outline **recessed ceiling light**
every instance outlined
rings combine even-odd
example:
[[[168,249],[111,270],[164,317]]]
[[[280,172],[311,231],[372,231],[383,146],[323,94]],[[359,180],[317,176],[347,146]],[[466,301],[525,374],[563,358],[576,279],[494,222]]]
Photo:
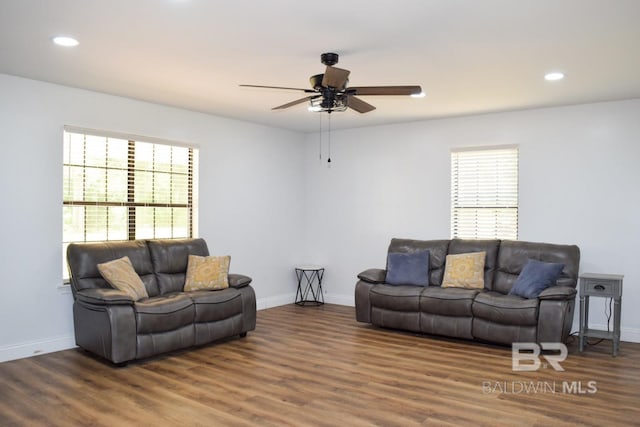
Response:
[[[73,47],[78,45],[79,43],[77,40],[71,37],[63,36],[57,36],[52,38],[52,41],[56,44],[62,46],[69,47]]]
[[[422,98],[426,96],[426,93],[425,92],[421,92],[417,94],[412,94],[409,96],[416,98]]]
[[[548,81],[553,81],[562,80],[564,77],[564,73],[560,72],[550,72],[546,74],[545,74],[544,78]]]

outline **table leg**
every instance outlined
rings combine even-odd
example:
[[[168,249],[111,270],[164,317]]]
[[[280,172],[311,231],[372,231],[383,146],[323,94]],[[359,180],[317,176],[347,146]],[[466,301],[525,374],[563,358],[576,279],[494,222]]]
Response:
[[[580,314],[579,337],[579,350],[581,353],[584,349],[585,339],[585,334],[587,326],[586,310],[588,306],[588,299],[584,295],[580,295]]]
[[[298,281],[296,294],[295,303],[297,304],[304,300],[303,295],[302,289],[302,285],[303,271],[299,270],[296,270],[297,281]]]
[[[620,337],[620,332],[621,310],[621,298],[614,298],[614,326],[613,335],[614,333],[613,340],[613,357],[617,356],[619,351]]]

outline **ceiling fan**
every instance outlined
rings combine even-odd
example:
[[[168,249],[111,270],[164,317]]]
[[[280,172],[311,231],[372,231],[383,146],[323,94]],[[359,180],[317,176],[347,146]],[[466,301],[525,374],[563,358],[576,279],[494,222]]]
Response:
[[[377,108],[355,96],[372,96],[409,95],[418,96],[422,94],[422,89],[419,85],[405,86],[376,86],[348,87],[349,70],[333,67],[338,63],[339,55],[335,53],[323,53],[320,60],[326,67],[324,74],[319,74],[309,77],[312,89],[242,84],[241,87],[247,87],[292,90],[301,91],[311,95],[271,108],[274,110],[285,109],[302,103],[309,102],[311,111],[331,112],[336,111],[344,111],[350,108],[360,113],[366,113]]]

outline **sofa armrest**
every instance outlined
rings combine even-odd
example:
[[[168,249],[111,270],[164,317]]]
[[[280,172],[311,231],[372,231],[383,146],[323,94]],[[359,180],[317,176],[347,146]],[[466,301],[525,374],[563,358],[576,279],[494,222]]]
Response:
[[[89,289],[84,289],[76,292],[76,300],[82,303],[86,303],[94,305],[133,305],[134,301],[130,296],[119,290],[102,288],[93,288]]]
[[[239,274],[228,274],[228,278],[229,286],[235,288],[240,288],[244,287],[248,285],[252,282],[252,278],[251,277]]]
[[[380,284],[385,283],[386,277],[386,270],[382,269],[372,268],[362,272],[357,276],[359,279],[369,283],[376,284]]]
[[[567,286],[551,286],[541,292],[538,298],[541,300],[569,300],[574,299],[577,292],[575,288]]]

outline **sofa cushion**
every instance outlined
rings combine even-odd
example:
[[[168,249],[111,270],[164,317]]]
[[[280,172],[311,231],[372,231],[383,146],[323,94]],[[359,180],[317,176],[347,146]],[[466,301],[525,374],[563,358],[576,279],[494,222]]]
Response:
[[[391,310],[417,312],[419,311],[419,296],[425,288],[416,286],[396,285],[390,285],[382,284],[373,286],[370,291],[370,302],[372,307],[377,307]]]
[[[529,259],[534,259],[545,262],[563,263],[565,266],[557,282],[557,285],[562,286],[576,287],[578,278],[580,251],[576,245],[559,245],[555,244],[505,240],[501,242],[498,254],[498,263],[492,290],[507,294],[511,289]]]
[[[507,325],[528,326],[537,325],[538,319],[538,309],[539,303],[537,299],[527,299],[513,295],[505,295],[500,292],[481,292],[476,295],[472,308],[473,316],[479,318],[487,320],[495,323]]]
[[[188,260],[188,264],[184,288],[185,291],[203,290],[206,289],[211,290],[224,289],[229,287],[228,276],[230,260],[230,256],[211,256],[205,257],[193,255],[189,255]]]
[[[472,306],[474,299],[479,291],[474,289],[446,288],[433,286],[424,289],[420,297],[420,311],[424,313],[429,313],[447,316],[468,317],[472,317]]]
[[[442,279],[444,272],[445,262],[450,240],[418,240],[393,238],[388,248],[388,253],[408,253],[429,250],[429,285],[439,285],[442,283]]]
[[[240,291],[234,288],[226,289],[214,292],[205,290],[190,292],[187,294],[195,304],[195,322],[211,322],[226,319],[238,314],[242,313],[242,299]]]
[[[425,251],[420,251],[409,253],[389,253],[387,261],[386,283],[393,285],[405,285],[428,286],[429,278],[429,250]]]
[[[154,297],[145,300],[137,301],[134,305],[134,309],[136,317],[137,331],[139,334],[143,334],[172,331],[184,326],[194,323],[195,312],[193,301],[186,293],[176,293],[162,296]]]
[[[149,249],[143,240],[106,242],[92,243],[70,243],[67,250],[67,258],[70,272],[72,288],[75,291],[93,288],[112,288],[101,275],[97,267],[98,264],[105,263],[124,256],[128,257],[136,272],[142,280],[149,295],[154,296],[160,293],[149,254]]]
[[[144,284],[139,276],[136,272],[129,258],[126,256],[104,263],[98,264],[97,267],[100,273],[110,285],[128,295],[135,301],[139,300],[143,298],[148,298],[148,294]]]
[[[451,255],[447,255],[446,260],[446,264],[442,287],[459,287],[475,289],[484,289],[484,268],[486,252],[479,252]]]
[[[206,242],[200,238],[195,239],[167,239],[151,240],[147,241],[151,262],[156,275],[159,289],[158,294],[164,294],[183,291],[184,287],[189,255],[208,256],[209,252]]]
[[[456,239],[451,240],[448,251],[449,255],[477,252],[486,252],[484,268],[484,285],[485,289],[492,290],[492,286],[497,265],[497,258],[500,245],[500,240],[492,239]]]
[[[512,289],[510,290],[509,295],[517,295],[526,298],[537,298],[543,290],[555,284],[564,267],[564,264],[543,262],[530,259],[524,267],[517,279]]]

